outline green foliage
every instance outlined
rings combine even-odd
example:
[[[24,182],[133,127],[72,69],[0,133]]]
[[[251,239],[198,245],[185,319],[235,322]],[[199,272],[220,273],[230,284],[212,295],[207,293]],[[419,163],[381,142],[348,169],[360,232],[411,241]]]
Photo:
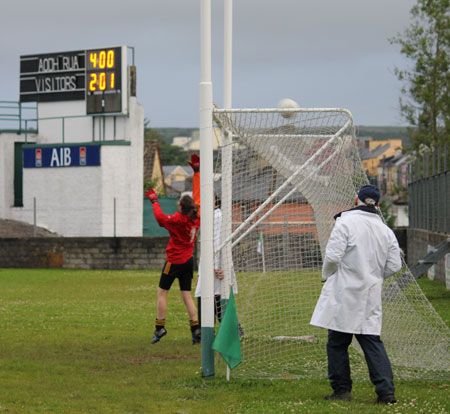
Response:
[[[156,140],[159,144],[162,140],[162,139],[158,132],[152,128],[146,127],[144,129],[144,140]]]
[[[397,217],[391,213],[392,205],[387,202],[386,200],[382,200],[379,205],[379,207],[386,223],[386,225],[392,229],[395,227],[395,222]]]
[[[408,200],[408,187],[403,185],[399,185],[395,184],[390,194],[396,202],[407,202]]]
[[[159,147],[160,151],[160,154],[163,165],[179,165],[186,166],[189,159],[189,154],[180,147],[174,146],[164,143],[160,143]]]
[[[144,177],[144,183],[143,188],[144,192],[151,189],[154,189],[157,183],[157,180],[155,179],[145,179]]]
[[[167,323],[168,334],[159,344],[151,345],[156,307],[156,294],[160,271],[119,271],[51,269],[0,269],[0,289],[2,293],[0,319],[1,333],[0,374],[0,413],[51,413],[55,414],[106,413],[182,413],[186,414],[221,413],[289,414],[296,413],[318,414],[331,412],[376,414],[385,413],[414,414],[418,413],[439,414],[449,412],[448,394],[450,381],[396,381],[396,395],[399,401],[395,407],[385,407],[374,404],[376,396],[369,381],[355,381],[353,387],[353,402],[328,402],[322,398],[331,391],[328,379],[308,380],[242,380],[231,377],[231,381],[225,381],[225,364],[216,358],[216,378],[207,380],[201,378],[201,347],[191,345],[189,321],[176,285],[169,291]],[[432,288],[431,302],[440,302],[436,309],[449,323],[450,298],[444,287],[435,282],[423,280],[426,294]]]
[[[189,158],[189,154],[180,147],[170,145],[166,140],[162,138],[160,134],[157,130],[147,127],[147,122],[144,131],[144,140],[156,140],[158,143],[159,150],[162,163],[164,166],[173,165],[186,165]]]
[[[426,295],[429,301],[432,303],[433,307],[438,313],[446,324],[450,327],[450,289],[446,289],[443,285],[432,280],[423,277],[417,281],[419,285]]]
[[[198,128],[154,128],[165,141],[170,144],[172,141],[174,137],[178,137],[182,136],[187,137],[191,137],[193,132],[198,130]]]
[[[411,9],[412,24],[402,33],[388,40],[392,43],[400,45],[402,54],[408,58],[414,65],[409,69],[402,69],[396,68],[395,72],[399,80],[403,83],[402,94],[400,101],[400,109],[403,116],[408,122],[411,127],[409,131],[412,141],[413,148],[417,149],[421,143],[434,147],[442,146],[450,143],[450,79],[449,75],[450,57],[450,0],[417,0],[417,4]]]
[[[155,189],[156,190],[158,188],[159,180],[155,178],[156,179],[144,179],[144,184],[143,186],[144,192],[151,189]],[[159,190],[157,193],[159,195],[166,195],[166,191],[163,187],[160,192]]]
[[[409,147],[411,145],[407,127],[379,126],[360,126],[362,125],[356,127],[356,133],[358,137],[370,137],[376,140],[401,139],[403,147]]]

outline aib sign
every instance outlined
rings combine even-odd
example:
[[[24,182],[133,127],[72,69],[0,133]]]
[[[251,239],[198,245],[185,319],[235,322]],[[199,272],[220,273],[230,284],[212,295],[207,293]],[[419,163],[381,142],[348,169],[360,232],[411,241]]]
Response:
[[[23,168],[51,168],[68,167],[91,166],[100,166],[100,145],[65,145],[38,147],[34,145],[31,147],[27,147],[23,148]]]

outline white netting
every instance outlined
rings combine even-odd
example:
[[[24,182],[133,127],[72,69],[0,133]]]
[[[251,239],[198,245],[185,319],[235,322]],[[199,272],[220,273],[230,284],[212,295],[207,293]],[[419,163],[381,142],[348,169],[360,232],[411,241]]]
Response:
[[[328,331],[311,326],[309,322],[322,286],[320,274],[323,253],[334,223],[334,214],[352,207],[357,189],[368,182],[362,168],[354,138],[354,129],[350,112],[338,109],[256,110],[222,110],[214,109],[214,119],[221,130],[232,135],[232,144],[222,145],[215,163],[215,173],[222,178],[216,182],[216,194],[228,193],[232,196],[222,200],[222,211],[231,203],[231,223],[232,235],[224,240],[223,255],[232,245],[232,257],[240,291],[235,297],[239,320],[244,332],[241,339],[243,363],[233,371],[233,375],[251,378],[327,377],[326,341]],[[449,377],[450,365],[449,343],[450,331],[428,302],[405,265],[403,270],[385,282],[383,297],[383,339],[397,377]],[[353,376],[363,373],[367,378],[367,368],[359,349],[356,345],[351,352]]]

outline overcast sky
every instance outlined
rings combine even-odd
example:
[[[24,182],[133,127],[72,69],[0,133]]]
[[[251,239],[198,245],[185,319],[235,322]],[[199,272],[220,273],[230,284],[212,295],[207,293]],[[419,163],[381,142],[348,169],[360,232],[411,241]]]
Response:
[[[405,125],[397,110],[401,85],[393,73],[396,66],[404,67],[408,64],[401,55],[398,46],[389,44],[388,39],[405,29],[410,21],[410,10],[416,0],[235,0],[233,6],[233,108],[275,107],[281,98],[292,98],[304,107],[343,107],[351,110],[356,125]],[[54,0],[2,0],[0,16],[0,100],[19,100],[19,61],[21,55],[78,50],[126,45],[135,47],[138,101],[144,105],[146,117],[152,127],[199,127],[200,39],[200,0],[129,0],[122,2],[99,0],[58,1]],[[220,107],[223,103],[223,0],[212,0],[212,59],[214,100]]]

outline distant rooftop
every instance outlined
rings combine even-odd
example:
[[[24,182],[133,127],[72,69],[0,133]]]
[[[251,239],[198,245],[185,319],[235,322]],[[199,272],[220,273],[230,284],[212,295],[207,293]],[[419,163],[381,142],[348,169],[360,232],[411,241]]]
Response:
[[[360,155],[361,160],[376,158],[378,157],[390,148],[390,144],[386,144],[384,145],[380,145],[371,151],[370,149],[366,148],[362,148],[359,153]]]

